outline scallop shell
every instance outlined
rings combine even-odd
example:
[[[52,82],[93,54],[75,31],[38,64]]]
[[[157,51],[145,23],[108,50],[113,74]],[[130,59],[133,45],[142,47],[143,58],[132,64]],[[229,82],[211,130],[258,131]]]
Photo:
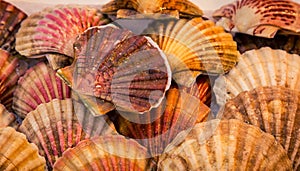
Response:
[[[148,15],[158,13],[168,14],[174,16],[178,18],[181,17],[185,17],[202,16],[203,14],[202,10],[197,6],[191,2],[187,0],[160,0],[150,1],[152,2],[145,0],[113,0],[103,6],[101,10],[103,13],[110,14],[118,14],[122,13],[128,16],[132,14],[132,12],[128,12],[128,10],[136,11],[137,13],[144,14]]]
[[[97,8],[87,6],[73,5],[56,5],[58,6],[50,7],[44,9],[40,12],[32,14],[23,22],[19,31],[16,36],[16,48],[20,54],[29,57],[38,57],[44,54],[52,53],[57,54],[66,55],[70,57],[74,57],[73,44],[78,34],[80,34],[88,28],[93,26],[102,25],[106,24],[110,22]]]
[[[189,133],[183,132],[178,135],[177,139],[184,139],[182,142],[168,146],[165,153],[160,157],[158,165],[158,170],[239,170],[292,170],[291,163],[285,151],[276,141],[272,135],[262,132],[259,128],[249,125],[237,120],[225,120],[221,121],[217,120],[212,120],[208,122],[197,124]]]
[[[38,150],[36,146],[36,145],[33,144],[28,142],[25,135],[16,131],[12,128],[11,127],[8,127],[4,128],[0,128],[0,169],[5,171],[16,170],[29,171],[33,170],[40,171],[44,171],[46,167],[46,163],[45,159],[38,154]]]
[[[25,75],[19,79],[18,84],[14,93],[13,102],[13,109],[19,116],[24,118],[29,112],[35,109],[38,105],[42,103],[46,103],[53,99],[64,99],[70,97],[71,91],[69,87],[60,80],[60,78],[56,76],[56,72],[45,63],[41,62],[31,68],[27,70]]]
[[[219,74],[228,72],[235,65],[238,60],[238,55],[237,46],[230,34],[225,32],[223,28],[215,25],[212,21],[206,20],[206,21],[200,18],[195,18],[191,20],[182,19],[178,20],[174,19],[158,20],[153,22],[145,29],[144,34],[150,36],[159,46],[167,56],[169,62],[172,70],[173,78],[178,84],[187,86],[188,87],[192,85],[195,81],[197,76],[202,73],[215,74]]]
[[[149,161],[147,151],[146,149],[135,141],[131,139],[125,139],[123,136],[117,135],[113,136],[107,136],[97,137],[90,140],[85,140],[81,142],[75,147],[64,152],[62,157],[58,159],[54,166],[54,171],[79,171],[83,170],[98,171],[103,171],[142,170],[147,170]]]
[[[39,105],[36,109],[28,113],[26,117],[19,128],[19,130],[25,134],[29,140],[38,146],[40,154],[46,157],[48,165],[51,167],[55,162],[57,158],[61,156],[63,152],[70,148],[74,147],[77,144],[82,140],[88,138],[78,121],[75,113],[73,108],[72,99],[68,99],[64,100],[54,99],[48,103],[44,103]]]
[[[300,67],[300,59],[299,55],[293,54],[289,54],[282,50],[273,50],[269,47],[265,47],[258,50],[251,50],[244,53],[241,57],[239,62],[237,66],[230,71],[227,75],[223,75],[216,79],[213,89],[216,95],[217,104],[224,105],[227,100],[237,96],[240,92],[250,90],[260,86],[272,86],[277,85],[299,90],[300,88]]]
[[[16,118],[13,113],[10,112],[6,110],[5,105],[4,107],[1,103],[0,106],[0,128],[3,128],[9,126],[16,128],[18,127],[18,125],[16,121]]]
[[[14,89],[15,91],[17,81],[21,75],[22,76],[24,74],[28,66],[26,62],[22,61],[15,57],[11,55],[8,51],[1,49],[0,50],[0,98],[0,102],[5,105],[7,109],[11,109],[13,93]]]
[[[191,127],[196,123],[205,121],[208,117],[210,110],[207,106],[202,103],[199,99],[176,88],[172,88],[167,91],[166,97],[158,108],[155,108],[148,112],[142,115],[132,113],[120,112],[118,117],[114,116],[115,124],[119,132],[124,136],[136,139],[138,142],[148,148],[150,154],[154,157],[158,155],[162,154],[165,148],[175,137],[179,132],[187,129]]]
[[[20,24],[27,16],[25,13],[13,5],[7,2],[1,0],[0,5],[0,12],[1,10],[0,17],[0,21],[1,25],[0,30],[0,47],[8,51],[13,52],[15,47],[15,35],[18,30],[20,26]]]
[[[289,0],[257,0],[255,1],[251,0],[241,0],[224,6],[217,10],[213,13],[213,17],[219,19],[217,25],[223,26],[226,30],[240,32],[252,35],[271,38],[274,37],[278,30],[287,30],[293,34],[300,34],[300,4]]]
[[[166,91],[169,87],[171,83],[171,73],[167,59],[152,40],[143,36],[137,36],[128,30],[116,28],[115,26],[109,25],[105,26],[94,27],[87,30],[78,38],[74,45],[76,60],[71,66],[58,70],[58,74],[72,86],[72,89],[81,94],[95,97],[115,104],[119,109],[123,108],[125,110],[142,112],[150,110],[153,107],[158,106]]]
[[[300,168],[300,97],[300,92],[290,89],[278,86],[274,86],[270,87],[259,87],[250,91],[246,91],[241,93],[236,97],[228,101],[225,106],[223,110],[218,114],[217,118],[228,119],[238,119],[245,122],[259,127],[264,131],[273,135],[276,139],[286,150],[289,157],[293,163],[294,170],[299,170]]]

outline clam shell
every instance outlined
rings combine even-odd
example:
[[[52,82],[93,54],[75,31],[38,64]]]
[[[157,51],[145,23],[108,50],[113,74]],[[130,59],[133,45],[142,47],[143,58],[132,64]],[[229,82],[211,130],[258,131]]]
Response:
[[[58,5],[53,7],[49,7],[39,12],[32,14],[22,23],[19,31],[16,36],[16,48],[20,54],[29,57],[37,57],[42,54],[49,53],[57,53],[69,56],[70,57],[74,57],[73,44],[78,34],[80,34],[88,28],[92,26],[102,25],[109,23],[109,20],[103,16],[103,14],[96,8],[87,6],[73,5]]]
[[[110,171],[141,170],[146,170],[148,166],[148,162],[151,160],[147,158],[147,150],[142,146],[135,141],[131,139],[127,139],[119,135],[113,136],[107,136],[97,137],[90,140],[85,140],[80,142],[76,147],[69,149],[63,153],[62,157],[58,159],[54,166],[54,171],[72,171],[90,170],[93,171]]]
[[[201,18],[195,18],[190,20],[182,19],[178,20],[174,19],[158,20],[154,21],[144,30],[144,34],[149,36],[156,42],[166,55],[170,64],[174,80],[180,85],[191,86],[195,81],[197,76],[202,73],[207,74],[219,74],[228,72],[236,63],[238,60],[238,55],[237,46],[230,34],[225,32],[223,28],[215,25],[212,21],[206,20],[206,21]]]
[[[25,135],[16,131],[12,128],[11,127],[7,127],[5,128],[0,128],[0,169],[5,171],[16,170],[29,171],[33,170],[40,171],[44,171],[46,167],[46,163],[45,159],[38,154],[38,150],[36,146],[32,143],[29,143]]]
[[[223,6],[217,10],[213,13],[213,17],[219,19],[217,25],[223,26],[226,30],[231,31],[235,31],[257,36],[266,37],[270,38],[274,37],[278,30],[284,29],[289,31],[293,34],[300,34],[300,4],[289,0],[259,0],[255,1],[251,0],[242,0]]]
[[[16,118],[13,113],[10,112],[6,110],[5,105],[4,107],[1,103],[0,106],[0,128],[3,128],[9,126],[16,128],[18,127],[18,125],[16,121]]]
[[[15,86],[19,78],[20,77],[24,74],[28,66],[26,62],[20,60],[16,57],[12,56],[8,51],[1,49],[0,50],[0,98],[0,102],[5,105],[7,109],[11,109],[12,104],[13,92],[15,90],[16,86]]]
[[[18,80],[18,84],[14,93],[13,102],[13,109],[20,117],[25,118],[26,114],[35,109],[38,105],[42,103],[46,103],[53,99],[64,99],[70,97],[71,91],[69,87],[60,80],[60,78],[56,76],[56,72],[48,65],[42,62],[41,62],[27,70],[24,76]]]
[[[300,88],[299,75],[300,77],[300,59],[299,55],[293,54],[289,54],[282,50],[273,50],[269,47],[265,47],[257,50],[251,50],[244,53],[241,57],[239,62],[237,66],[232,69],[227,75],[223,75],[216,79],[213,89],[215,93],[216,97],[217,103],[223,106],[227,100],[237,96],[240,92],[250,90],[260,86],[273,86],[277,85],[299,90]]]
[[[175,137],[179,132],[187,129],[191,127],[197,123],[207,120],[210,110],[207,106],[203,104],[200,100],[195,97],[176,88],[172,88],[167,91],[166,97],[158,108],[155,108],[148,112],[142,115],[132,113],[120,112],[119,116],[115,116],[115,124],[118,131],[124,136],[136,139],[139,143],[145,146],[153,157],[162,154],[165,148]]]
[[[70,148],[74,147],[77,144],[82,140],[88,138],[78,121],[78,120],[73,108],[72,99],[58,100],[60,99],[54,99],[48,103],[44,103],[39,105],[36,109],[28,113],[26,117],[19,128],[19,130],[25,134],[30,141],[38,146],[40,154],[46,157],[48,165],[51,167],[55,162],[57,158],[61,156],[63,152]]]
[[[221,121],[217,120],[210,120],[212,121],[197,124],[186,137],[187,132],[183,132],[178,135],[177,139],[185,139],[180,143],[175,143],[167,147],[166,152],[160,157],[158,165],[158,170],[292,170],[291,163],[285,151],[275,139],[269,134],[262,132],[259,128],[249,125],[237,120],[225,120]]]
[[[95,97],[112,103],[121,109],[132,111],[144,112],[149,110],[153,107],[158,106],[166,91],[169,87],[171,83],[171,73],[167,59],[152,40],[143,36],[137,36],[128,30],[124,29],[120,29],[114,26],[109,25],[105,26],[94,27],[87,30],[78,38],[74,45],[76,60],[71,66],[58,70],[58,74],[72,86],[72,89],[81,94]]]
[[[17,32],[20,26],[20,24],[27,16],[24,12],[13,5],[5,1],[1,1],[0,4],[0,21],[1,25],[0,30],[0,47],[8,51],[13,52],[15,47],[15,35]]]
[[[218,118],[227,119],[238,119],[245,122],[256,126],[260,128],[264,131],[273,135],[279,143],[283,146],[292,162],[294,170],[299,170],[300,168],[300,121],[300,92],[290,89],[284,87],[276,86],[270,87],[259,87],[254,89],[250,91],[246,91],[241,93],[236,97],[228,101],[225,105],[224,110],[218,113]]]
[[[168,14],[174,16],[178,18],[181,17],[185,17],[202,16],[203,14],[202,10],[196,5],[191,2],[187,0],[156,0],[149,2],[151,1],[143,0],[113,0],[108,3],[103,6],[102,6],[101,10],[103,13],[110,14],[114,14],[118,13],[119,15],[116,17],[120,16],[125,16],[123,15],[120,15],[120,10],[122,11],[121,13],[124,14],[124,9],[130,9],[137,12],[137,13],[150,15],[151,14],[159,13]],[[128,16],[127,12],[125,12],[125,15],[126,16]],[[129,17],[132,13],[132,11],[129,15]]]

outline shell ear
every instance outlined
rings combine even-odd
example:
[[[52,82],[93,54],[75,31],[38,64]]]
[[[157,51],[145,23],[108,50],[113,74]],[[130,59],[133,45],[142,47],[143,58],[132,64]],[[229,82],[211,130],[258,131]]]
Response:
[[[276,34],[280,28],[276,26],[266,25],[260,25],[256,27],[255,27],[253,31],[248,32],[246,33],[253,34],[255,36],[257,36],[269,38],[273,38]]]

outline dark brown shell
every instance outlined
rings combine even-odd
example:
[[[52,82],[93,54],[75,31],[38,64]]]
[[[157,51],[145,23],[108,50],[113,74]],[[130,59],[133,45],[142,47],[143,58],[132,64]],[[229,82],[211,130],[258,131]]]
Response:
[[[15,35],[18,31],[20,24],[27,16],[24,12],[13,5],[5,1],[1,1],[0,4],[0,25],[1,23],[0,30],[0,48],[4,49],[12,53],[16,53],[14,52],[15,44]]]
[[[277,86],[272,86],[270,87],[259,87],[254,89],[250,91],[245,91],[241,93],[236,97],[228,101],[225,105],[224,109],[219,112],[217,117],[224,119],[238,119],[250,124],[254,125],[260,128],[264,131],[268,133],[273,135],[276,139],[285,149],[290,159],[292,160],[294,169],[297,170],[300,168],[300,109],[300,92],[288,88]]]
[[[163,153],[165,148],[176,136],[180,131],[186,130],[190,128],[197,123],[207,120],[210,112],[210,109],[205,105],[197,98],[176,88],[172,88],[167,91],[166,98],[162,102],[158,108],[154,108],[150,111],[141,115],[134,113],[119,112],[117,117],[115,113],[111,113],[113,119],[117,129],[121,134],[131,138],[133,138],[146,147],[151,155],[154,157]]]
[[[137,111],[142,113],[149,110],[153,107],[158,106],[164,96],[165,92],[169,87],[171,83],[171,73],[167,59],[152,40],[143,36],[137,36],[128,30],[124,29],[120,29],[111,25],[94,27],[87,30],[78,38],[74,45],[76,58],[72,66],[58,70],[58,74],[69,83],[73,90],[81,94],[89,96],[93,96],[99,99],[111,102],[122,110]]]

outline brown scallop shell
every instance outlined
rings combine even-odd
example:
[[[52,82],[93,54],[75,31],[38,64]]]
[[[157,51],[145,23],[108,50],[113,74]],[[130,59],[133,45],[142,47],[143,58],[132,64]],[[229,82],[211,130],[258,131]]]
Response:
[[[44,171],[46,168],[46,163],[45,159],[38,154],[38,150],[36,146],[32,143],[29,143],[24,134],[18,132],[12,128],[11,127],[8,127],[4,128],[0,128],[0,169],[3,170],[7,171],[16,170],[29,171],[33,170],[40,171]]]
[[[112,116],[117,129],[124,136],[136,139],[139,143],[145,146],[153,157],[162,154],[165,148],[175,137],[179,132],[188,129],[197,123],[207,120],[208,116],[211,110],[205,105],[197,98],[176,88],[172,88],[167,91],[166,97],[158,108],[155,108],[148,112],[141,115],[134,113],[119,112],[119,116]]]
[[[8,51],[1,49],[0,50],[0,97],[0,101],[6,108],[10,110],[12,105],[12,103],[13,93],[16,87],[17,86],[15,86],[19,78],[20,77],[24,74],[28,66],[26,62],[22,61],[16,57],[11,55]]]
[[[238,62],[238,54],[236,42],[234,42],[231,34],[225,32],[223,28],[219,26],[217,26],[211,21],[200,18],[195,18],[190,20],[182,19],[179,20],[175,19],[156,20],[149,24],[149,26],[144,30],[143,34],[150,36],[159,46],[167,56],[172,72],[173,78],[178,84],[190,87],[195,81],[197,76],[201,74],[213,74],[211,75],[226,73]]]
[[[42,103],[46,103],[53,99],[63,99],[71,97],[71,91],[69,87],[60,80],[60,78],[56,76],[56,72],[48,65],[42,62],[41,62],[27,70],[25,75],[18,80],[18,84],[14,93],[13,102],[13,109],[19,116],[23,118],[31,111],[35,109],[38,105]]]
[[[76,147],[69,149],[63,153],[62,157],[58,159],[54,166],[54,171],[79,171],[83,170],[98,171],[123,171],[128,170],[137,171],[141,171],[149,169],[148,163],[151,161],[148,157],[147,150],[142,146],[135,141],[131,139],[126,139],[125,137],[118,135],[111,136],[107,135],[86,140],[80,142]]]
[[[268,47],[265,47],[257,50],[251,50],[246,52],[242,55],[238,64],[227,75],[223,75],[216,79],[213,89],[214,93],[215,92],[217,103],[221,105],[225,104],[227,100],[237,96],[240,92],[250,90],[260,86],[283,86],[288,88],[300,90],[300,59],[299,55],[293,54],[289,54],[282,50],[274,50]]]
[[[3,128],[9,126],[16,128],[18,127],[18,122],[17,124],[16,118],[13,113],[10,112],[6,110],[5,105],[4,107],[1,103],[0,106],[0,128]]]
[[[1,1],[0,4],[0,21],[1,25],[0,30],[0,48],[8,51],[12,53],[14,53],[15,43],[15,35],[17,32],[20,26],[20,24],[27,16],[24,12],[13,5],[5,1]]]
[[[166,152],[159,159],[158,170],[221,170],[292,170],[292,164],[283,148],[276,141],[272,135],[262,132],[259,128],[242,122],[238,120],[225,120],[221,121],[216,119],[206,122],[197,124],[190,132],[181,132],[173,143],[167,147]],[[181,141],[178,143],[178,138]]]
[[[117,107],[125,110],[143,112],[150,110],[153,107],[158,106],[164,96],[165,92],[169,87],[171,83],[171,73],[167,59],[154,42],[149,38],[142,36],[137,36],[128,30],[124,29],[120,29],[111,25],[94,27],[88,29],[78,38],[74,45],[76,59],[71,66],[58,70],[58,74],[67,82],[71,85],[72,89],[80,94],[90,96],[113,103]]]
[[[162,14],[166,14],[179,18],[183,17],[187,17],[202,16],[203,14],[202,10],[197,6],[191,2],[187,0],[156,0],[152,1],[142,0],[113,0],[108,3],[104,5],[101,9],[102,12],[108,14],[118,14],[116,18],[124,18],[119,16],[126,16],[130,17],[132,14],[136,14],[137,13],[147,15],[151,15],[159,13]],[[121,15],[124,14],[126,15]]]
[[[257,36],[272,38],[274,37],[278,30],[286,30],[293,34],[300,34],[300,10],[299,12],[300,5],[296,2],[289,0],[240,0],[224,6],[217,10],[213,13],[213,17],[219,19],[216,25],[221,25],[228,31],[235,31]]]
[[[236,97],[228,101],[225,105],[224,109],[219,112],[217,117],[224,119],[238,119],[245,122],[256,126],[260,128],[264,131],[268,133],[273,135],[279,143],[283,146],[292,162],[294,170],[300,170],[300,98],[300,92],[290,89],[284,87],[276,86],[270,87],[259,87],[250,91],[245,91],[241,93]]]

